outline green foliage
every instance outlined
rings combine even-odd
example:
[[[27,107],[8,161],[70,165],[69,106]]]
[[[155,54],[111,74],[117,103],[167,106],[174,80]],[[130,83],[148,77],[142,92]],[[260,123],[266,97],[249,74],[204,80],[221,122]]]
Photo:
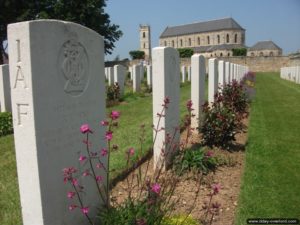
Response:
[[[120,88],[117,82],[115,84],[111,86],[107,86],[107,91],[106,89],[107,96],[107,100],[110,101],[119,101],[120,97]]]
[[[189,48],[180,48],[178,49],[177,49],[179,53],[181,59],[182,58],[190,58],[194,53],[193,49]]]
[[[206,152],[202,149],[186,149],[185,151],[181,151],[175,158],[174,163],[174,168],[177,173],[181,175],[185,172],[190,171],[201,171],[205,173],[209,172],[211,170],[215,170],[217,165],[217,162],[215,156],[214,158],[211,151]]]
[[[247,117],[248,113],[247,108],[248,110],[249,101],[243,86],[236,81],[234,80],[233,82],[224,86],[222,92],[222,102],[223,106],[229,109],[235,114],[238,119],[241,119]]]
[[[120,225],[120,224],[124,225],[141,224],[153,225],[160,224],[163,218],[164,213],[161,211],[160,207],[162,204],[162,202],[156,204],[154,203],[150,203],[145,200],[145,201],[133,203],[133,201],[128,201],[121,205],[117,207],[112,207],[108,210],[103,210],[100,214],[103,224],[116,225]]]
[[[233,49],[232,50],[233,56],[246,56],[247,54],[247,49],[245,48],[235,48]]]
[[[145,52],[143,51],[137,50],[133,50],[135,51],[130,51],[129,53],[130,55],[133,60],[136,59],[144,59],[145,55]]]
[[[12,114],[9,112],[4,112],[0,113],[0,136],[2,136],[13,133],[13,129]]]
[[[203,136],[202,135],[203,140],[203,144],[207,145],[211,147],[215,146],[228,147],[235,139],[235,134],[241,131],[240,125],[239,124],[234,113],[230,109],[226,108],[214,103],[211,108],[207,105],[209,104],[205,104],[203,108],[204,113],[204,117],[202,125],[199,129]]]
[[[180,215],[175,215],[177,216],[167,217],[169,218],[164,218],[161,224],[162,225],[182,225],[180,224],[185,225],[199,225],[199,223],[194,219],[190,216]]]
[[[32,0],[21,1],[17,0],[0,0],[0,7],[1,11],[0,16],[0,57],[5,52],[2,46],[2,42],[7,39],[7,24],[28,20],[43,19],[56,19],[75,22],[94,30],[104,37],[105,49],[106,53],[110,54],[114,48],[114,44],[122,35],[122,31],[119,30],[119,25],[111,24],[110,19],[108,14],[104,12],[104,7],[106,7],[106,0],[84,0],[80,1],[74,0],[63,1],[43,0],[36,1]]]

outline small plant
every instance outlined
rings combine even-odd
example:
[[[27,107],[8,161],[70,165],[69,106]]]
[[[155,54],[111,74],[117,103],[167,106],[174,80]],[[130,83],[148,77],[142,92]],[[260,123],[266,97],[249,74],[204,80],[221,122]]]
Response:
[[[213,202],[213,197],[217,195],[219,192],[221,188],[221,185],[219,184],[213,184],[212,187],[212,189],[209,195],[209,199],[207,203],[206,201],[202,208],[205,211],[204,216],[202,220],[203,225],[211,225],[213,221],[214,216],[218,214],[221,206],[218,202]]]
[[[1,113],[0,114],[0,136],[8,135],[9,134],[13,133],[13,129],[12,114],[9,112],[3,112]]]
[[[110,86],[107,87],[107,100],[110,101],[119,101],[120,97],[120,87],[118,83],[116,82],[114,85]]]
[[[145,55],[145,52],[143,51],[137,50],[133,50],[135,51],[130,51],[129,54],[133,60],[138,59],[144,59]]]
[[[214,152],[210,151],[205,152],[204,150],[200,149],[186,149],[186,150],[179,153],[176,157],[174,163],[174,168],[176,172],[180,175],[181,175],[185,172],[191,171],[195,171],[199,173],[199,171],[206,173],[212,170],[215,170],[217,166],[217,162],[215,156],[214,158],[213,153]]]
[[[193,49],[189,48],[180,48],[178,49],[177,49],[179,53],[181,59],[182,58],[190,58],[194,53]]]
[[[198,225],[199,223],[194,219],[190,216],[182,215],[175,215],[175,216],[164,218],[161,224],[162,225]]]

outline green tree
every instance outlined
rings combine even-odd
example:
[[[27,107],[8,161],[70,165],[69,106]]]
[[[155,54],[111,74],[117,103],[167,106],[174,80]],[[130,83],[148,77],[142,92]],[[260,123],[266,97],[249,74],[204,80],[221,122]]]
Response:
[[[233,56],[246,56],[247,54],[247,49],[245,48],[234,48],[233,50],[232,48]]]
[[[5,50],[2,44],[7,38],[7,24],[21,21],[39,19],[55,19],[75,22],[94,30],[104,37],[105,49],[105,53],[111,54],[115,46],[114,43],[122,36],[122,32],[119,28],[119,26],[111,23],[109,15],[103,11],[106,6],[106,0],[38,0],[0,0],[0,64],[4,62],[2,57],[5,53]]]
[[[193,49],[189,48],[181,48],[177,49],[179,53],[181,59],[182,58],[190,58],[193,54],[194,53]]]
[[[130,51],[129,54],[133,60],[136,59],[144,59],[145,55],[145,52],[143,51],[137,50],[133,50],[135,51]]]

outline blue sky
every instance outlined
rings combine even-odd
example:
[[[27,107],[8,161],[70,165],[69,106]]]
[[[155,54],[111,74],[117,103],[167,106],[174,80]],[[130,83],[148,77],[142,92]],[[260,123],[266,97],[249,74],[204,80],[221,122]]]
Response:
[[[246,45],[251,46],[261,40],[272,40],[283,49],[284,54],[296,51],[300,49],[300,0],[202,0],[181,0],[177,1],[173,0],[108,0],[105,10],[110,16],[111,22],[119,25],[121,30],[123,31],[123,35],[120,40],[115,43],[116,47],[111,55],[106,55],[106,60],[114,59],[118,54],[121,59],[129,57],[128,51],[139,49],[139,24],[149,24],[151,27],[152,48],[158,46],[159,36],[167,26],[172,26],[191,23],[201,21],[232,17],[246,30]]]

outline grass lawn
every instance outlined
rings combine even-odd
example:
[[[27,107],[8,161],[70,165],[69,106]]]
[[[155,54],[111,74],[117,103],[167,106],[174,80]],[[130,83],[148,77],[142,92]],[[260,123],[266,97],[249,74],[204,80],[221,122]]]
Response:
[[[116,110],[121,112],[121,116],[119,122],[119,127],[114,134],[113,143],[118,144],[119,146],[119,150],[112,153],[110,164],[111,168],[113,171],[111,177],[113,177],[120,173],[126,166],[125,153],[129,147],[134,147],[138,152],[141,148],[139,143],[140,127],[141,124],[145,124],[146,130],[146,140],[143,149],[147,149],[151,146],[152,138],[152,96],[144,97],[138,97],[134,95],[129,95],[125,99],[125,103],[120,104],[120,105],[108,108],[107,111]],[[21,224],[21,217],[17,179],[13,135],[9,135],[4,137],[0,137],[0,186],[0,225],[17,225]],[[181,117],[186,113],[185,106],[186,101],[190,98],[190,84],[185,84],[181,89],[181,103],[180,105]]]
[[[246,147],[246,164],[242,182],[241,192],[239,200],[239,208],[235,220],[237,225],[247,224],[246,221],[249,218],[296,218],[300,219],[300,85],[281,79],[278,73],[257,73],[256,92],[256,96],[251,106],[249,134],[248,143]]]

